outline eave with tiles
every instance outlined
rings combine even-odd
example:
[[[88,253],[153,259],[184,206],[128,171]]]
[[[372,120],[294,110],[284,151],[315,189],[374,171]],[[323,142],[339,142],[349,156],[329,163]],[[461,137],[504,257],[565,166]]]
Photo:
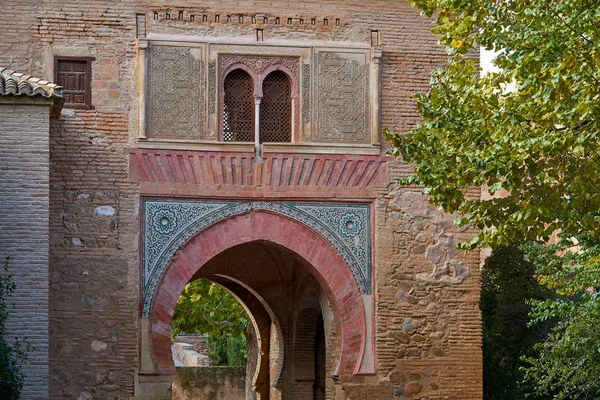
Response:
[[[64,101],[62,94],[62,87],[58,85],[45,80],[4,68],[0,66],[0,103],[5,104],[11,104],[15,103],[22,104],[28,103],[33,104],[47,104],[51,105],[50,114],[52,118],[57,118],[60,114]]]

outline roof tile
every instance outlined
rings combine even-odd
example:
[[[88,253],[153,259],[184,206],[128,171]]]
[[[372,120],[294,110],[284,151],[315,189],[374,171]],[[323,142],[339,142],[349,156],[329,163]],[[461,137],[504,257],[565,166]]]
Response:
[[[62,95],[62,87],[54,83],[10,70],[0,67],[0,97],[7,96],[13,96],[17,97],[26,96],[30,97],[39,96],[53,99],[53,105],[51,109],[51,117],[58,117],[64,103],[64,99]]]
[[[20,73],[0,67],[0,96],[4,96],[8,95],[19,96],[23,95],[34,96],[40,95],[47,98],[54,97],[62,97],[62,87],[51,82]]]

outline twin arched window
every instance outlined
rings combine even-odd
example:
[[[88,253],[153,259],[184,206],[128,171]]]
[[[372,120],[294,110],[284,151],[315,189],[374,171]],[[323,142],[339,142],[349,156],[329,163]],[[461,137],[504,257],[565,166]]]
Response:
[[[250,75],[242,69],[237,69],[230,72],[224,80],[223,133],[223,141],[240,141],[251,142],[255,140],[255,115],[256,109],[254,99],[254,84]],[[260,142],[291,142],[291,131],[292,89],[290,80],[284,72],[276,70],[267,75],[263,81],[262,86],[263,96],[259,104],[259,134]]]

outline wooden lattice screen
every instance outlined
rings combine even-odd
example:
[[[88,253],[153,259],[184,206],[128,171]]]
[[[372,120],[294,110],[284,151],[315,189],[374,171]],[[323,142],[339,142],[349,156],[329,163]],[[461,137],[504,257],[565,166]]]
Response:
[[[291,83],[286,74],[280,71],[274,71],[267,76],[263,82],[263,98],[260,105],[260,138],[261,142],[291,142],[291,111],[292,107],[291,100]]]
[[[253,92],[253,83],[251,77],[244,71],[240,69],[236,69],[227,75],[224,82],[223,134],[223,141],[254,141],[254,115]]]

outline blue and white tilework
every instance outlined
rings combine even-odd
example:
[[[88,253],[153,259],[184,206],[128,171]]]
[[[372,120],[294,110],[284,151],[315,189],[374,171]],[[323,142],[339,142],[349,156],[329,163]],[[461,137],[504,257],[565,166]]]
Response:
[[[302,202],[246,202],[207,200],[183,200],[143,199],[142,207],[142,316],[147,319],[156,286],[169,262],[178,249],[199,232],[216,223],[232,216],[246,213],[255,210],[263,210],[282,215],[302,223],[320,234],[338,251],[350,269],[362,294],[371,294],[371,254],[370,207],[366,204],[314,203]]]

